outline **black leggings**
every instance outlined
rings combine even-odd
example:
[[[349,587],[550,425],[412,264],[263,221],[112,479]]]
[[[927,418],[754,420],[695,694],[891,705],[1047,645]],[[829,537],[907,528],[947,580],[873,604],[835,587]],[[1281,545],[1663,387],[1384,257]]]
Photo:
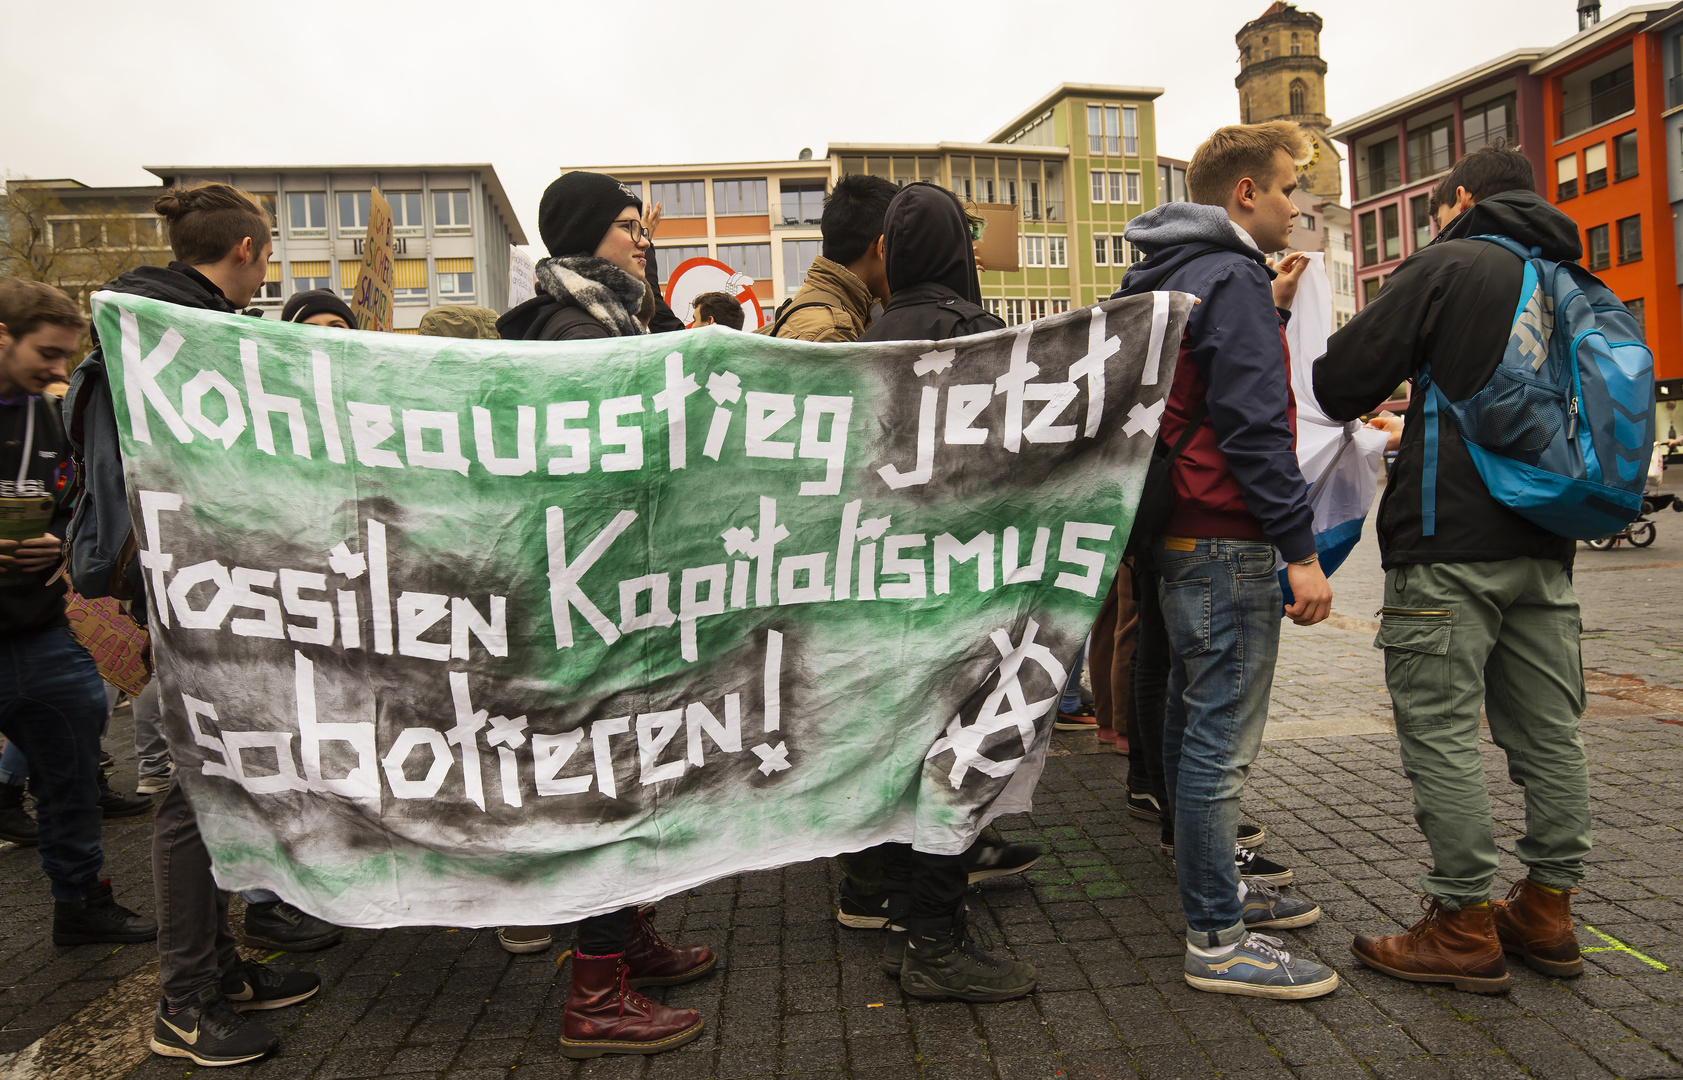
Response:
[[[1161,836],[1165,842],[1174,843],[1173,808],[1167,797],[1163,757],[1163,734],[1171,660],[1165,622],[1161,610],[1158,576],[1153,568],[1136,568],[1134,584],[1139,616],[1136,648],[1132,660],[1133,724],[1139,739],[1138,764],[1143,767],[1150,792],[1160,807]]]
[[[622,953],[625,948],[631,918],[636,908],[628,907],[613,912],[589,917],[579,924],[578,934],[579,938],[578,947],[581,953],[588,956],[607,956]]]
[[[963,865],[962,856],[937,855],[914,851],[909,844],[892,843],[879,846],[883,862],[883,890],[889,894],[889,917],[896,918],[932,919],[951,916],[960,909],[968,883],[968,875]]]

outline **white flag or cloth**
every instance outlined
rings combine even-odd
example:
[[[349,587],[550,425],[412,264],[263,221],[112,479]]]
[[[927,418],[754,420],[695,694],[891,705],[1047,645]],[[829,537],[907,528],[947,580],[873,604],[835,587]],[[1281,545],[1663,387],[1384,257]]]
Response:
[[[1330,285],[1322,253],[1309,253],[1310,265],[1302,275],[1286,331],[1297,414],[1296,451],[1302,473],[1309,484],[1317,546],[1323,572],[1330,575],[1344,560],[1360,538],[1362,526],[1382,474],[1387,433],[1365,427],[1360,421],[1338,422],[1324,414],[1313,393],[1314,362],[1325,354],[1332,318]]]
[[[535,265],[529,255],[519,248],[510,245],[510,260],[508,306],[510,309],[535,297]]]

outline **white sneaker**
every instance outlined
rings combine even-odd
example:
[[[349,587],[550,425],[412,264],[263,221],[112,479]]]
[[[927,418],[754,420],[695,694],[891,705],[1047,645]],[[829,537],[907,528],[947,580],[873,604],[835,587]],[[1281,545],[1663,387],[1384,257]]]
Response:
[[[136,788],[136,793],[144,795],[160,794],[168,791],[173,781],[173,765],[170,772],[155,776],[144,776],[140,778]]]

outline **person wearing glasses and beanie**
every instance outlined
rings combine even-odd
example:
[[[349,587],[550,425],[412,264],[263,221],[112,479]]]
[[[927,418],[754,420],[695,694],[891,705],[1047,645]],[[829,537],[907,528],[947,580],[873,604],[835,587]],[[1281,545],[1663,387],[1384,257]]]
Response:
[[[550,254],[535,269],[538,295],[505,313],[496,325],[504,340],[564,341],[643,335],[653,310],[652,293],[644,278],[649,239],[638,191],[604,174],[573,170],[551,183],[539,202],[540,235]],[[718,958],[709,946],[679,948],[666,944],[652,928],[653,907],[623,909],[583,920],[578,927],[578,947],[572,958],[572,982],[563,1017],[560,1048],[568,1058],[588,1058],[608,1054],[651,1054],[680,1047],[699,1035],[704,1023],[698,1012],[655,1004],[635,991],[641,985],[672,985],[696,979],[714,968]],[[550,947],[549,927],[502,927],[498,939],[510,952],[535,952]]]

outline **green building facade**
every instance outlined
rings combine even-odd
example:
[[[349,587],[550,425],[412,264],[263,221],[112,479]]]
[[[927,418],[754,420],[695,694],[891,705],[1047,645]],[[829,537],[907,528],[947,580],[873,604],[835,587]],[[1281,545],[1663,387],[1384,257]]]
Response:
[[[1184,198],[1183,164],[1157,157],[1154,105],[1161,88],[1064,83],[1025,110],[983,143],[831,144],[829,150],[837,176],[863,172],[899,183],[936,182],[972,202],[1016,205],[1019,209],[1019,271],[981,274],[983,301],[1011,325],[1091,304],[1110,295],[1138,254],[1121,238],[1126,222],[1167,199]]]

